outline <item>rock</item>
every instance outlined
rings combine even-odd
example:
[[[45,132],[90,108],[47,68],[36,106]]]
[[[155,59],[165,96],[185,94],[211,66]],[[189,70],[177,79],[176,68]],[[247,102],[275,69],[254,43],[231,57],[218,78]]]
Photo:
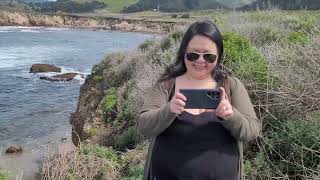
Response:
[[[23,151],[22,147],[18,146],[12,146],[8,148],[5,153],[8,154],[18,153],[22,153]]]
[[[44,64],[33,64],[31,68],[30,69],[30,73],[48,72],[61,72],[61,68],[55,67],[54,65]]]
[[[40,77],[40,79],[43,79],[51,81],[69,81],[73,79],[77,74],[78,76],[78,73],[66,73],[64,74],[56,75],[51,77],[45,76]],[[81,75],[82,78],[85,75]]]

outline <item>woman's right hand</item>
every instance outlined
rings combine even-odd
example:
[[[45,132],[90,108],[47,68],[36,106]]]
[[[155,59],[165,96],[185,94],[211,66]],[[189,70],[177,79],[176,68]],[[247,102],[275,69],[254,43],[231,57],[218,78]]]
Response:
[[[172,98],[170,102],[170,111],[173,113],[177,114],[181,114],[184,110],[184,108],[186,104],[185,102],[187,99],[182,93],[178,92],[176,92],[174,96]]]

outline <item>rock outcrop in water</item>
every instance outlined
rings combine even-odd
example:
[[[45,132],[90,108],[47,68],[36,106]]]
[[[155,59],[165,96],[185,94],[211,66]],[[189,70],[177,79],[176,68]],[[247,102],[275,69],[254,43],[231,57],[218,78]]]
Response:
[[[0,26],[6,26],[10,25],[21,26],[42,26],[65,27],[89,27],[97,29],[112,30],[125,31],[142,32],[161,33],[165,33],[173,30],[175,26],[184,24],[187,22],[171,22],[167,21],[165,22],[158,20],[153,20],[139,19],[127,17],[96,16],[71,15],[61,14],[55,14],[33,13],[14,12],[4,11],[0,11]]]
[[[5,153],[7,154],[22,153],[23,151],[22,147],[18,146],[12,146],[8,148]]]
[[[84,78],[84,75],[83,74],[75,73],[64,73],[66,74],[61,74],[50,77],[51,76],[43,76],[39,78],[42,79],[52,81],[72,81],[70,80],[74,79],[75,76],[79,75],[83,76],[81,77]]]
[[[61,72],[61,68],[57,67],[53,65],[47,64],[33,64],[31,68],[30,69],[30,73],[35,73],[50,72]]]

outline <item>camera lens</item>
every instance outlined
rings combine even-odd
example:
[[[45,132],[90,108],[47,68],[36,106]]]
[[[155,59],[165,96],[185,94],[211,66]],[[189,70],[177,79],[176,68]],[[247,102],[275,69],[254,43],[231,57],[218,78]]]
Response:
[[[216,100],[220,98],[220,92],[218,91],[208,91],[207,94],[209,96],[213,99]]]

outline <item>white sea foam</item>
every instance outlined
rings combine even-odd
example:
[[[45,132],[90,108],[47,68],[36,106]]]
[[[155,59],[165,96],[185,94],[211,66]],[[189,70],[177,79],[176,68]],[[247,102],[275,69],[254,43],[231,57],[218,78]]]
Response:
[[[36,31],[31,29],[23,29],[19,32],[25,32],[36,33],[40,33],[40,31]]]
[[[30,66],[30,68],[32,64],[39,63],[47,63],[48,59],[48,57],[52,56],[52,54],[57,54],[57,52],[62,53],[69,49],[65,47],[44,46],[38,45],[40,46],[29,46],[13,47],[7,46],[9,47],[0,47],[0,69],[16,68]]]

